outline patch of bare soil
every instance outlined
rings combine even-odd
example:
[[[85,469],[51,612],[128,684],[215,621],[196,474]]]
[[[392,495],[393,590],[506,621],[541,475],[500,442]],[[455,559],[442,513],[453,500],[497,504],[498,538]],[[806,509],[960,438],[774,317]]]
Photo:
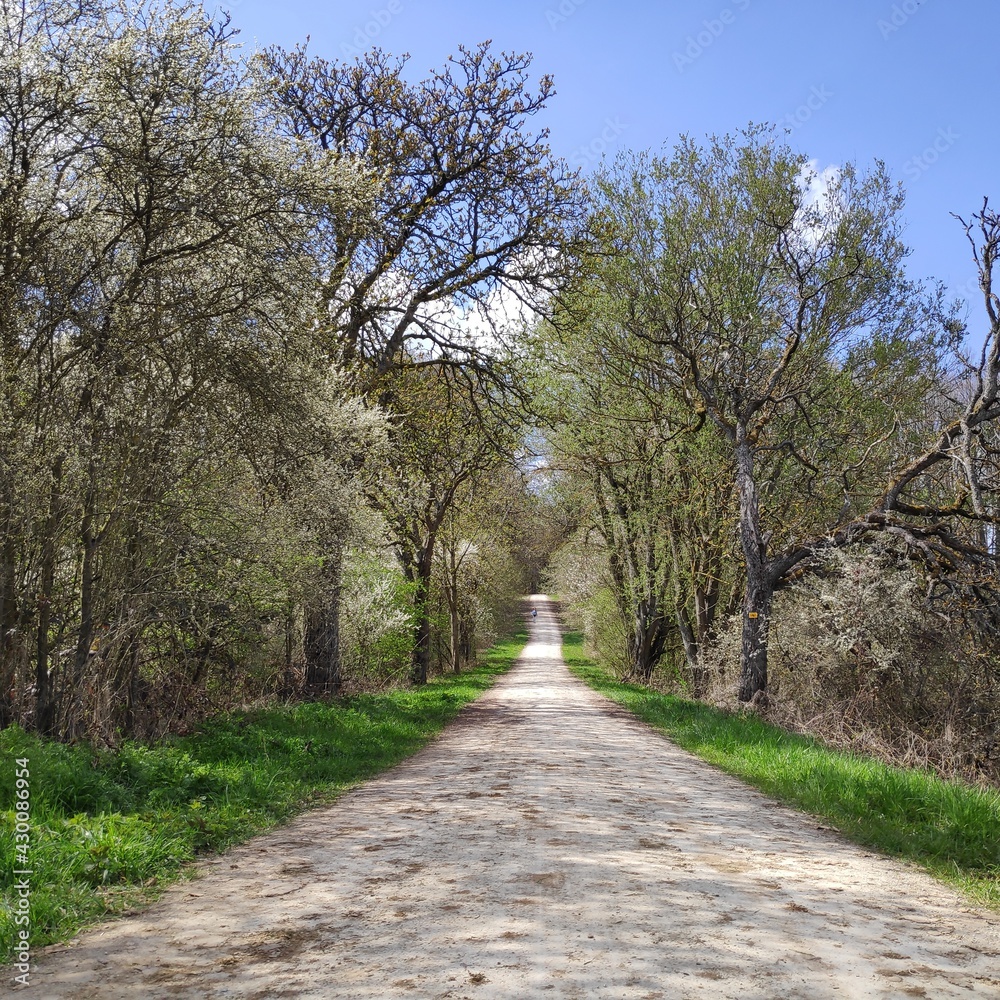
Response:
[[[148,912],[97,929],[41,955],[28,988],[47,1000],[147,1000],[151,998],[491,998],[783,998],[1000,997],[1000,937],[997,916],[977,910],[921,872],[862,850],[692,758],[570,677],[559,657],[559,630],[546,602],[541,598],[533,638],[518,666],[422,753],[327,807],[201,866],[200,880],[174,887]]]

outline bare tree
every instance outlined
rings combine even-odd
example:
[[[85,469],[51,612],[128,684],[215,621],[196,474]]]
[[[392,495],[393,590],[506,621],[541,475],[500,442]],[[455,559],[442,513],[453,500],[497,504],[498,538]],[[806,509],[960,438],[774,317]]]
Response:
[[[405,59],[393,59],[377,49],[346,65],[308,57],[304,46],[289,53],[271,49],[265,56],[289,132],[347,160],[378,182],[373,206],[354,226],[335,225],[326,230],[328,271],[321,290],[333,347],[348,361],[361,362],[358,378],[365,385],[397,364],[421,356],[424,364],[493,364],[497,347],[521,331],[517,316],[503,311],[502,304],[536,306],[557,288],[567,267],[562,250],[581,217],[577,178],[548,150],[546,129],[534,133],[529,125],[554,92],[551,78],[542,76],[536,93],[528,88],[528,55],[495,55],[485,43],[449,59],[445,68],[417,84],[407,81]]]

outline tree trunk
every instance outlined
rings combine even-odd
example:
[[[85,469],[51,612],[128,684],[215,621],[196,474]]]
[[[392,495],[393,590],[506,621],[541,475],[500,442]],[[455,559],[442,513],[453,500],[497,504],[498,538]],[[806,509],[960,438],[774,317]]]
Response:
[[[109,682],[112,693],[111,716],[108,720],[113,732],[120,732],[126,736],[135,735],[137,728],[137,709],[140,705],[142,688],[140,670],[142,648],[137,636],[133,635],[115,652],[105,651],[101,656],[106,670],[109,665],[111,669]]]
[[[461,630],[461,624],[458,607],[457,595],[453,594],[449,602],[450,620],[450,651],[453,672],[459,673],[463,664],[463,652]]]
[[[655,598],[652,597],[639,602],[635,610],[632,643],[632,665],[629,674],[645,684],[650,680],[653,670],[663,653],[667,631],[667,624]]]
[[[692,692],[695,698],[701,698],[705,689],[705,674],[704,669],[701,665],[700,650],[700,643],[694,627],[693,628],[686,608],[682,605],[677,609],[678,627],[692,683]]]
[[[415,685],[424,685],[428,680],[431,652],[431,623],[428,605],[432,568],[432,546],[428,546],[421,555],[416,566],[415,581],[416,585],[414,597],[417,620],[414,630],[411,679]]]
[[[687,605],[679,602],[677,608],[678,629],[680,634],[691,679],[693,695],[700,699],[705,693],[707,682],[707,675],[701,663],[701,652],[705,644],[711,642],[714,636],[713,628],[718,605],[720,587],[718,581],[713,580],[706,586],[697,585],[694,589],[694,618],[693,623]]]
[[[717,579],[712,581],[706,586],[696,586],[694,596],[695,604],[697,636],[699,644],[711,641],[720,592],[720,585]]]
[[[284,650],[282,674],[276,685],[275,693],[281,699],[289,698],[299,692],[301,685],[296,675],[295,663],[297,653],[304,649],[304,642],[299,640],[297,625],[300,606],[290,597],[286,604],[284,623]]]
[[[460,672],[462,665],[462,651],[461,620],[459,610],[458,569],[453,548],[449,546],[448,580],[445,589],[449,612],[450,626],[450,651],[451,663],[453,672]]]
[[[15,588],[15,569],[16,551],[8,505],[4,520],[5,532],[0,551],[0,730],[13,722],[15,711],[15,691],[17,678],[18,644],[15,640],[17,629],[18,607]]]
[[[340,615],[342,591],[343,547],[339,539],[329,550],[323,568],[324,587],[321,606],[307,611],[303,643],[306,666],[305,679],[307,688],[313,692],[328,695],[335,695],[340,692],[342,684],[340,646]]]
[[[63,458],[59,456],[53,464],[48,513],[43,536],[40,570],[40,585],[38,597],[38,616],[36,638],[35,690],[35,730],[43,736],[54,736],[57,708],[52,676],[49,669],[50,649],[49,635],[52,622],[51,605],[55,575],[56,541],[61,503],[61,479]]]
[[[340,606],[340,593],[334,592],[327,595],[322,607],[313,609],[307,613],[303,643],[304,658],[306,663],[305,680],[307,689],[314,694],[337,695],[341,687],[339,626]]]
[[[472,626],[468,621],[462,621],[460,628],[460,651],[463,663],[472,663],[475,653],[475,649],[474,634]]]
[[[746,568],[746,578],[744,595],[740,674],[738,696],[740,701],[749,702],[765,694],[767,689],[769,619],[774,589],[766,561],[766,546],[761,534],[757,485],[755,480],[753,447],[747,436],[745,427],[741,424],[737,428],[735,453],[736,463],[736,479],[739,502],[740,536]]]
[[[36,637],[35,691],[35,729],[41,736],[53,736],[56,711],[52,677],[49,668],[49,633],[51,625],[51,603],[54,578],[54,545],[48,536],[43,543],[40,580],[40,591],[37,599],[38,607],[38,617]]]
[[[72,703],[76,703],[76,693],[84,682],[90,657],[96,652],[94,628],[95,614],[96,562],[100,540],[95,530],[94,517],[97,504],[97,461],[92,457],[89,466],[89,484],[85,498],[80,530],[80,541],[82,548],[82,556],[79,611],[80,623],[72,674],[72,691],[68,693]],[[78,721],[74,718],[66,718],[67,731],[75,731]]]

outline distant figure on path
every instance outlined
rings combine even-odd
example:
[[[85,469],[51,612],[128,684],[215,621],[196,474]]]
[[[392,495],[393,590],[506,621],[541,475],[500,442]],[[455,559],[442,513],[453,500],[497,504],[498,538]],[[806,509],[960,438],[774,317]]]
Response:
[[[531,611],[532,617],[535,618],[537,617],[537,609],[533,607]]]

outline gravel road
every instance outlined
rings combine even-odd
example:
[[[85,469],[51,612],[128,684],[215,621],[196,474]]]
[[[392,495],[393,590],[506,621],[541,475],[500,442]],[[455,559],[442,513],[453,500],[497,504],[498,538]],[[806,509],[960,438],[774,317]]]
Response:
[[[546,599],[537,597],[532,639],[518,665],[423,751],[383,776],[272,833],[201,865],[199,878],[175,886],[147,913],[108,924],[40,954],[26,992],[48,1000],[148,1000],[152,998],[379,998],[601,998],[785,1000],[789,998],[1000,998],[1000,921],[914,868],[868,853],[691,757],[572,678],[560,659],[558,624]]]

